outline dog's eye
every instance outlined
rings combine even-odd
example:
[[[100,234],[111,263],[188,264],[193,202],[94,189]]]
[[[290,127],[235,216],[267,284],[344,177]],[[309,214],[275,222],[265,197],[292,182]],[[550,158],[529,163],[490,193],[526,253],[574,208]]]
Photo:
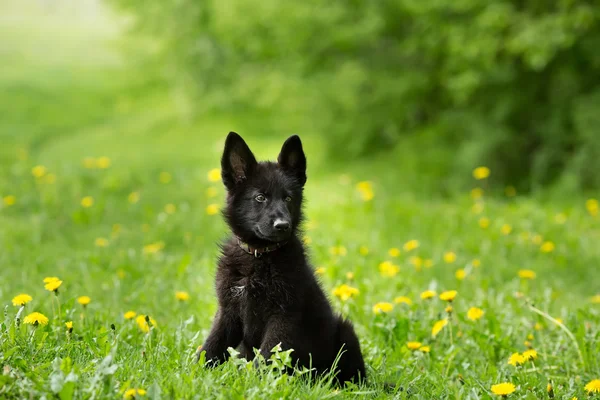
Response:
[[[287,202],[291,202],[292,198],[290,196],[286,196],[288,197],[285,197],[285,201]]]
[[[265,196],[262,194],[260,194],[255,197],[255,199],[256,201],[261,202],[265,202],[267,200]]]

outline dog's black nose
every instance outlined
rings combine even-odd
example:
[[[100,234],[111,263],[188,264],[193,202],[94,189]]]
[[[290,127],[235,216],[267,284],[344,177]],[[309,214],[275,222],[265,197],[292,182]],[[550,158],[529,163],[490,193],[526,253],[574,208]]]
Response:
[[[280,219],[276,219],[273,226],[276,230],[284,232],[285,231],[289,230],[290,226],[290,223],[287,221]]]

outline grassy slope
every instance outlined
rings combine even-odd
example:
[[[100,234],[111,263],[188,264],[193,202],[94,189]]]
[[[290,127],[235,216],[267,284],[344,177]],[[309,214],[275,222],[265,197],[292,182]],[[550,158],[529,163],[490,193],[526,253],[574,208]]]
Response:
[[[0,334],[0,363],[13,371],[0,377],[0,397],[30,391],[34,397],[53,391],[68,399],[72,389],[77,397],[119,397],[128,386],[149,389],[149,396],[246,398],[285,397],[316,398],[354,396],[359,393],[385,398],[380,381],[397,381],[405,390],[396,396],[471,398],[488,398],[490,385],[503,380],[518,384],[520,398],[542,398],[547,380],[553,378],[558,396],[583,395],[583,383],[600,375],[597,359],[600,310],[588,300],[597,290],[598,220],[587,215],[580,198],[560,207],[527,199],[486,198],[484,212],[475,215],[468,195],[448,200],[406,192],[405,181],[416,187],[420,175],[409,169],[390,172],[384,159],[328,166],[317,134],[303,135],[310,161],[307,211],[313,261],[325,270],[321,278],[326,291],[346,282],[361,290],[356,299],[343,304],[334,299],[336,306],[356,323],[374,384],[338,392],[321,383],[315,385],[263,371],[263,375],[231,363],[211,372],[190,364],[190,356],[206,335],[216,306],[212,286],[217,242],[226,231],[219,217],[205,214],[206,206],[223,201],[221,184],[208,182],[207,171],[217,166],[225,132],[236,129],[247,137],[259,158],[274,158],[285,136],[255,135],[257,119],[242,115],[185,120],[182,116],[179,98],[154,79],[155,72],[136,58],[123,60],[116,31],[102,19],[74,21],[64,9],[45,17],[37,10],[8,3],[0,24],[0,52],[6,61],[0,79],[0,172],[0,196],[16,195],[16,205],[0,207],[0,300],[7,305],[16,293],[27,292],[35,298],[26,311],[40,311],[56,319],[30,337],[31,328],[14,326],[15,307],[10,307]],[[431,325],[446,314],[441,300],[421,301],[418,294],[426,289],[458,289],[452,328],[431,339]],[[575,346],[561,330],[531,312],[513,293],[524,292],[540,308],[563,320],[575,336],[586,366],[581,365]],[[517,370],[505,362],[511,353],[524,350],[523,340],[534,333],[533,346],[541,353],[538,362]],[[158,327],[149,335],[142,334],[132,321],[124,321],[122,314],[129,309],[154,317]],[[389,315],[373,315],[372,306],[379,301],[392,302],[397,295],[410,296],[414,306],[397,305]],[[51,274],[65,280],[59,296],[62,315],[40,281]],[[113,165],[107,170],[87,170],[80,165],[86,156],[109,156]],[[353,184],[366,178],[374,182],[375,199],[362,203]],[[421,247],[392,260],[387,250],[411,239],[420,239]],[[58,178],[51,184],[31,177],[31,167],[42,164]],[[377,265],[389,258],[402,270],[392,278],[381,277]],[[432,346],[431,354],[410,354],[404,343],[416,339]],[[556,251],[545,255],[531,239],[536,233],[556,244]],[[464,313],[470,306],[483,307],[486,316],[476,324],[467,320]],[[523,283],[515,276],[521,267],[537,271],[537,279]],[[409,259],[415,256],[434,260],[433,268],[414,268]],[[163,240],[165,250],[151,255],[142,253],[144,245]],[[74,302],[78,295],[91,295],[92,303],[84,310]],[[74,333],[68,342],[63,326],[66,320],[74,320]],[[79,203],[83,196],[94,196],[95,206],[84,210]],[[189,291],[189,302],[176,302],[175,290]],[[444,252],[455,251],[458,259],[449,265],[442,260]],[[491,226],[483,231],[477,224],[483,214],[491,219]],[[168,171],[174,179],[166,184],[158,182],[161,171]],[[133,205],[126,200],[132,191],[140,192],[141,200]],[[111,242],[107,248],[93,246],[99,236]],[[554,221],[558,211],[569,217],[563,225]],[[467,279],[456,280],[455,271],[465,267]],[[347,255],[331,254],[334,246],[344,246]],[[169,202],[177,207],[173,215],[163,211]],[[506,236],[499,231],[505,223],[514,229]],[[359,255],[358,246],[369,246],[369,255]],[[213,186],[218,196],[209,198],[205,191]],[[481,259],[480,268],[472,267],[472,259]],[[64,382],[71,371],[74,383]],[[356,275],[348,282],[346,271]]]

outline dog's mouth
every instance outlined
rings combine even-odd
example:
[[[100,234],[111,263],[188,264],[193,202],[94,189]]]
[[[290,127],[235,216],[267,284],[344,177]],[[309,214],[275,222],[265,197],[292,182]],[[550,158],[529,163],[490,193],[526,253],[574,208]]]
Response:
[[[263,240],[271,242],[279,242],[289,238],[290,234],[291,234],[291,230],[283,233],[279,232],[276,234],[264,234],[261,230],[260,226],[257,225],[254,230],[255,235],[260,239]]]

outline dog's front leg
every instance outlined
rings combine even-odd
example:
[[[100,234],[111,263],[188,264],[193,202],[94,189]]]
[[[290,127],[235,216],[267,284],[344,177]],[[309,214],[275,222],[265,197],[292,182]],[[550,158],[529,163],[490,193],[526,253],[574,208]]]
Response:
[[[268,321],[260,347],[260,354],[267,360],[270,358],[272,349],[280,343],[282,350],[287,350],[291,348],[292,344],[292,335],[293,325],[290,321],[278,316],[274,316]]]
[[[243,336],[242,322],[237,314],[229,310],[220,307],[215,317],[211,331],[202,348],[206,353],[206,360],[213,364],[217,364],[225,361],[229,358],[228,347],[237,347],[241,341]]]

